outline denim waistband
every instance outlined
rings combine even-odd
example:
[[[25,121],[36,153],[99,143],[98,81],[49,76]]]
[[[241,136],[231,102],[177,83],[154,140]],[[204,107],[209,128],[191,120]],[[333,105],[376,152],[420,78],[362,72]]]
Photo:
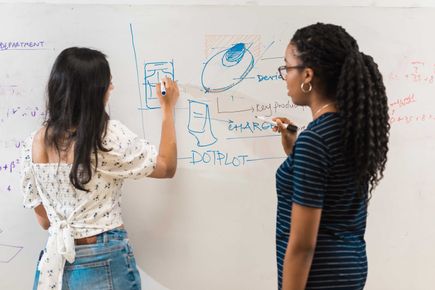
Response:
[[[96,236],[97,240],[94,244],[76,245],[75,247],[76,257],[76,261],[80,258],[84,258],[98,255],[102,255],[110,253],[119,250],[123,249],[129,245],[125,243],[128,240],[127,233],[124,229],[117,228],[99,234]]]
[[[114,228],[116,229],[109,230],[99,234],[95,237],[97,237],[96,243],[106,243],[110,241],[111,240],[123,240],[127,238],[127,233],[125,229],[121,228]]]

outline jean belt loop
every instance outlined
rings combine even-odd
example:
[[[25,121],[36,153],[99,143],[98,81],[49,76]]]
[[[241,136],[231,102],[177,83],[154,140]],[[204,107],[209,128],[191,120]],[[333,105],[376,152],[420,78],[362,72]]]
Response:
[[[106,244],[108,243],[109,239],[108,240],[109,236],[108,238],[108,232],[106,231],[104,232],[103,233],[103,243]]]
[[[100,243],[104,242],[103,241],[103,233],[99,233],[101,234],[96,235],[97,240],[96,241],[97,244]]]

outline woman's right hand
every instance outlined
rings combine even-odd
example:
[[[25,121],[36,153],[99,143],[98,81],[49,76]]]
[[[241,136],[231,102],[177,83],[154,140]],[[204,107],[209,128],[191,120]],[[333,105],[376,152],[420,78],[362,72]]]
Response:
[[[162,108],[169,108],[173,109],[179,97],[179,89],[177,83],[173,80],[169,79],[171,78],[164,77],[162,80],[166,90],[166,92],[165,96],[162,95],[161,90],[161,84],[159,83],[156,84],[156,91]]]
[[[156,84],[156,89],[160,102],[162,114],[162,124],[160,145],[155,168],[149,177],[158,178],[172,178],[176,172],[177,164],[177,147],[175,130],[174,109],[179,96],[179,89],[177,83],[166,77],[161,80],[165,84],[166,93],[164,97],[161,93],[161,83]]]
[[[278,125],[272,128],[274,132],[280,132],[281,134],[281,140],[283,148],[286,154],[286,155],[290,155],[293,151],[293,147],[297,137],[297,133],[296,132],[292,132],[288,131],[284,125],[285,124],[292,124],[294,125],[291,121],[286,118],[282,117],[276,117],[272,119],[272,120],[276,122],[277,124]]]

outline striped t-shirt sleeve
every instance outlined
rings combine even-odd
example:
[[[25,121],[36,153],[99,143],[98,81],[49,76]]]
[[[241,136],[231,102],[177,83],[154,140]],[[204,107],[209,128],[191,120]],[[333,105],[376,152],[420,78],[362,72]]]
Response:
[[[300,134],[294,147],[294,153],[293,157],[294,161],[293,173],[294,189],[293,202],[305,206],[317,208],[322,208],[325,195],[325,187],[328,170],[328,151],[324,141],[319,135],[312,131],[306,130]]]

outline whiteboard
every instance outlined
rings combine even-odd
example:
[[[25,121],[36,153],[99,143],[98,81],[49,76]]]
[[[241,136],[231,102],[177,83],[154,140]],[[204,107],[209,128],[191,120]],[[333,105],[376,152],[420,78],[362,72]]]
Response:
[[[294,106],[286,95],[285,84],[278,78],[277,67],[282,64],[285,47],[297,28],[320,21],[343,25],[359,42],[361,50],[374,57],[383,73],[389,98],[391,121],[390,151],[385,176],[370,202],[367,235],[369,275],[366,289],[428,289],[435,284],[435,203],[433,169],[435,162],[435,101],[433,97],[435,68],[435,41],[430,36],[435,25],[434,9],[322,7],[162,6],[13,4],[0,4],[0,245],[0,289],[31,289],[38,254],[46,240],[46,233],[37,225],[33,212],[22,208],[19,186],[19,154],[21,141],[40,125],[44,117],[44,90],[54,58],[67,46],[85,46],[101,50],[109,57],[115,88],[108,108],[112,119],[119,119],[139,135],[158,145],[161,115],[152,89],[157,78],[167,74],[178,80],[182,93],[175,112],[179,155],[177,175],[173,180],[144,180],[127,182],[124,187],[123,214],[142,276],[143,289],[200,290],[255,290],[276,288],[276,271],[274,238],[276,209],[275,170],[284,159],[279,137],[271,131],[269,126],[254,119],[255,115],[288,116],[303,128],[311,120],[308,108]],[[246,54],[235,63],[225,63],[226,55],[246,48]]]

